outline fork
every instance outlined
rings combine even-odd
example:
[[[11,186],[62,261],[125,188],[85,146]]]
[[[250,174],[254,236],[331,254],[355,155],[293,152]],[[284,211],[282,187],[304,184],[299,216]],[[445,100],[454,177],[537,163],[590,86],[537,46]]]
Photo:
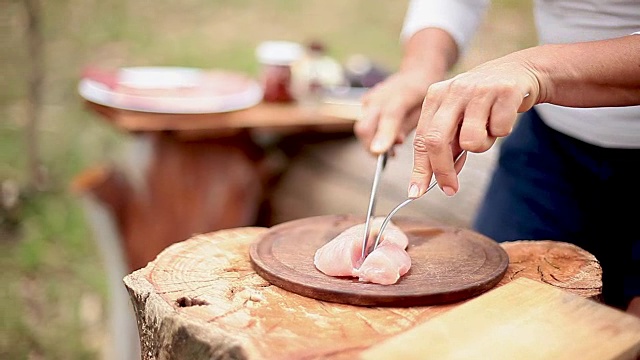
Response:
[[[402,208],[415,200],[416,200],[420,197],[414,198],[409,198],[405,200],[398,205],[386,216],[381,225],[373,247],[372,251],[376,249],[379,244],[381,238],[384,230],[390,221],[393,216]],[[425,192],[423,196],[437,185],[437,181],[434,179],[430,184]],[[456,158],[454,161],[454,167],[466,152],[464,149]]]

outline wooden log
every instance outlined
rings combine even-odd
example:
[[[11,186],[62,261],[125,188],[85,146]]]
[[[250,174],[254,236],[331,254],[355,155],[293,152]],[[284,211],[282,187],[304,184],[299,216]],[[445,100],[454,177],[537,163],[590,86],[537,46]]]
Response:
[[[251,227],[224,230],[197,236],[169,247],[144,268],[131,273],[124,278],[137,318],[143,359],[354,359],[365,349],[460,305],[461,303],[425,307],[393,308],[360,307],[320,301],[290,293],[270,284],[253,271],[249,258],[249,245],[268,229]],[[504,248],[514,260],[500,286],[520,277],[528,277],[534,280],[549,283],[586,298],[597,298],[601,291],[601,269],[592,255],[572,245],[549,241],[506,243]]]

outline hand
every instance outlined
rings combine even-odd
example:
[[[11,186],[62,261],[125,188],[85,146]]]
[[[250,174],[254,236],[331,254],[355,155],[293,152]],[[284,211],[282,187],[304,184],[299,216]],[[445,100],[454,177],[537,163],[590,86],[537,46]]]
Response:
[[[409,190],[409,197],[421,197],[426,190],[433,174],[443,192],[449,196],[454,195],[458,190],[457,172],[454,168],[454,158],[462,149],[472,152],[485,152],[495,143],[497,137],[507,136],[511,131],[518,113],[528,110],[536,103],[540,93],[540,77],[533,68],[519,53],[514,53],[486,63],[446,81],[439,82],[430,86],[423,103],[414,141],[414,165]]]
[[[416,127],[420,114],[420,108],[428,87],[432,83],[420,71],[399,71],[371,89],[363,98],[363,118],[355,124],[354,129],[355,134],[367,150],[374,154],[380,154],[392,149],[394,145],[401,144],[409,133]]]

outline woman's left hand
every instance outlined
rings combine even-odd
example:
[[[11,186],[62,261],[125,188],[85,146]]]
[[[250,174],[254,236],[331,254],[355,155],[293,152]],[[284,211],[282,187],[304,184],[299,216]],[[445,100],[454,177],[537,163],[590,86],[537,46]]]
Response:
[[[472,152],[484,152],[494,144],[497,138],[507,136],[512,130],[518,113],[530,109],[540,97],[540,77],[521,54],[514,53],[504,57],[488,62],[448,80],[432,84],[429,88],[425,97],[413,144],[414,148],[414,163],[409,190],[409,197],[418,197],[424,194],[433,174],[444,193],[452,197],[458,190],[457,169],[454,168],[454,159],[461,150]]]

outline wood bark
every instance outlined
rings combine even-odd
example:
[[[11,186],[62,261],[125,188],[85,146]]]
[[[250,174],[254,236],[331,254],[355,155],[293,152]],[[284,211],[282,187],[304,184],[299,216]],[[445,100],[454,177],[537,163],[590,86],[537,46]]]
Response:
[[[365,349],[458,306],[462,303],[423,307],[395,308],[362,307],[324,302],[291,293],[272,285],[255,273],[251,266],[248,253],[250,244],[268,229],[247,227],[219,231],[196,236],[187,241],[171,245],[143,269],[138,270],[123,278],[137,316],[143,359],[354,359]],[[592,255],[573,245],[549,241],[504,243],[505,249],[513,261],[499,287],[521,276],[547,283],[584,297],[597,299],[601,292],[601,267]]]

